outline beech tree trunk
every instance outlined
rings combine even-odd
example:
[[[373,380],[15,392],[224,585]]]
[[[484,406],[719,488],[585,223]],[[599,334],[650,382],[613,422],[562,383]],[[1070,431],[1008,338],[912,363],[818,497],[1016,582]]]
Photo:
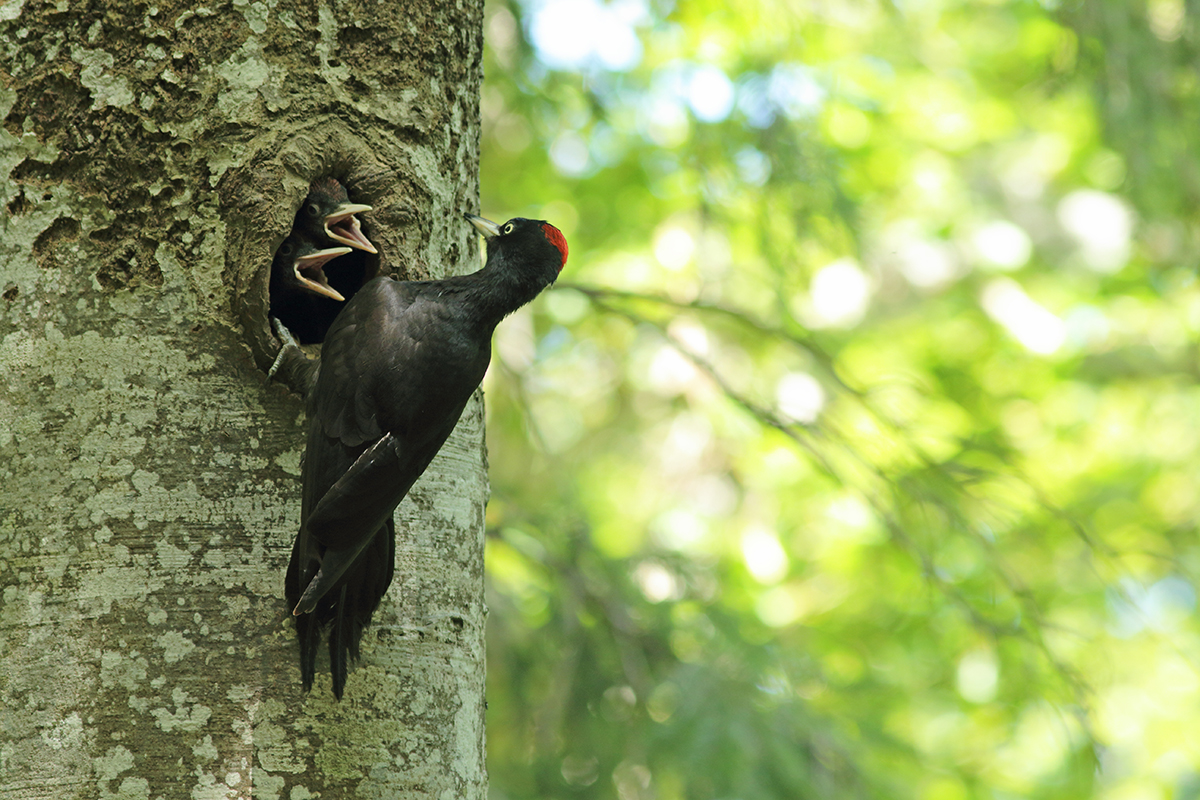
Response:
[[[283,574],[298,525],[304,414],[302,399],[263,372],[278,348],[266,322],[269,263],[312,179],[332,174],[348,186],[352,200],[373,205],[363,228],[382,253],[367,270],[423,278],[479,268],[479,247],[461,212],[476,211],[482,3],[250,0],[232,2],[66,3],[9,0],[0,4],[0,541],[0,796],[7,798],[484,798],[483,510],[487,493],[481,403],[476,397],[445,449],[399,510],[396,578],[366,636],[342,703],[332,697],[326,662],[310,695],[301,692],[295,636],[283,595]]]

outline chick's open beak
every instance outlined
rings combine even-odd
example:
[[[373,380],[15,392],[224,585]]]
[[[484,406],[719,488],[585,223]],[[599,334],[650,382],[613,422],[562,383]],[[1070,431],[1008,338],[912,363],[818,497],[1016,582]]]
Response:
[[[334,258],[350,253],[351,247],[337,247],[320,250],[298,257],[293,262],[293,272],[296,279],[304,288],[337,301],[345,301],[344,297],[329,284],[323,271],[324,264]]]
[[[374,254],[378,252],[376,248],[361,232],[361,224],[354,214],[371,211],[372,207],[364,204],[342,203],[329,214],[324,217],[324,231],[328,237],[342,244]]]

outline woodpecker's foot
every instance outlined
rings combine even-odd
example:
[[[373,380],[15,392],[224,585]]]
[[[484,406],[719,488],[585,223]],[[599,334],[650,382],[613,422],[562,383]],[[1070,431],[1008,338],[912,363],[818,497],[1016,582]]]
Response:
[[[268,379],[273,378],[283,362],[290,348],[299,351],[299,345],[293,336],[284,324],[277,318],[272,317],[271,320],[272,325],[281,343],[280,349],[272,365],[268,371]]]

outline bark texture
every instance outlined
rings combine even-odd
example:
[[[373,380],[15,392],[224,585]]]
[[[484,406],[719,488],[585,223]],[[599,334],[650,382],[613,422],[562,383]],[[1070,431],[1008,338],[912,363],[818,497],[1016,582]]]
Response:
[[[354,200],[376,206],[363,227],[382,252],[369,269],[419,278],[478,269],[478,247],[460,212],[476,209],[482,3],[248,0],[200,5],[190,2],[75,3],[12,0],[0,5],[0,560],[0,796],[7,798],[480,798],[484,797],[482,533],[486,491],[481,402],[474,401],[440,456],[398,511],[397,577],[367,635],[342,703],[333,701],[326,670],[309,696],[300,691],[296,646],[281,581],[298,520],[303,411],[301,399],[263,374],[277,347],[266,323],[268,265],[312,179],[330,173],[346,183]]]

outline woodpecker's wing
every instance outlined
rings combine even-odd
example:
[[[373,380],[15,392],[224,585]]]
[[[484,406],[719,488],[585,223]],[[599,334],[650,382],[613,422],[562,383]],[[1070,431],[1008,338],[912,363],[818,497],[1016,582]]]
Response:
[[[334,657],[334,692],[345,681],[337,666],[358,649],[356,635],[367,622],[391,581],[392,512],[422,474],[453,429],[488,366],[491,331],[464,313],[447,282],[399,282],[378,278],[364,286],[346,306],[325,338],[318,378],[309,399],[309,433],[303,469],[302,523],[289,569],[287,591],[300,631],[303,675],[309,676],[317,636],[311,626],[333,625],[329,643]],[[387,557],[386,569],[378,561]]]
[[[455,426],[465,404],[483,376],[490,354],[490,330],[474,336],[464,329],[471,323],[455,317],[455,304],[446,302],[437,283],[411,283],[383,279],[369,282],[348,304],[331,329],[323,347],[320,371],[310,399],[310,429],[304,469],[303,521],[307,531],[324,548],[356,554],[417,480]]]
[[[296,551],[299,586],[289,585],[289,600],[296,603],[332,550],[340,557],[336,576],[327,571],[322,582],[325,593],[368,544],[408,489],[403,442],[395,437],[385,439],[376,394],[380,372],[388,370],[388,350],[411,353],[415,345],[402,335],[380,342],[381,327],[397,327],[387,321],[403,317],[413,300],[410,285],[379,278],[365,285],[346,306],[330,329],[324,343],[318,375],[308,403],[309,431],[303,467],[302,523]],[[330,495],[314,525],[313,514],[336,484],[339,490]],[[321,595],[309,596],[309,609]]]
[[[348,660],[357,657],[362,633],[392,580],[394,559],[394,525],[390,513],[405,491],[392,488],[405,482],[393,436],[385,438],[369,395],[370,380],[363,380],[378,368],[378,347],[371,346],[371,318],[390,305],[399,315],[412,302],[401,286],[384,278],[366,284],[346,306],[327,334],[316,380],[308,397],[309,431],[302,473],[303,491],[301,522],[285,580],[285,595],[296,614],[302,682],[306,690],[312,687],[321,629],[328,628],[333,693],[341,698],[348,671]]]

